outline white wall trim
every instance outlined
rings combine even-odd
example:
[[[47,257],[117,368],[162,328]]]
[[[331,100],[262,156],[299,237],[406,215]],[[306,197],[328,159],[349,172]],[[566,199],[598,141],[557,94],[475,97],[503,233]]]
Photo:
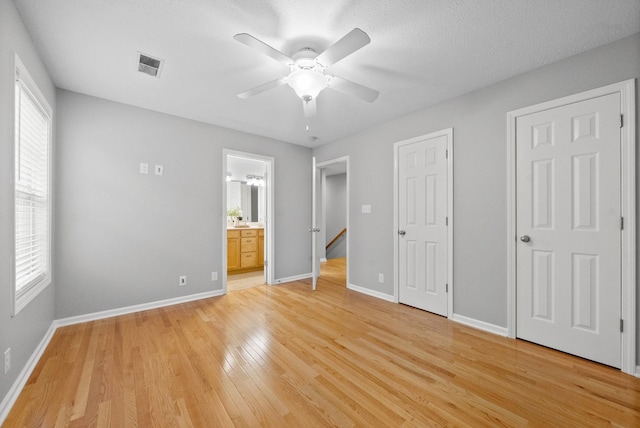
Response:
[[[635,89],[635,78],[620,82],[547,102],[512,111],[507,113],[507,239],[507,309],[508,337],[516,337],[516,201],[516,121],[518,117],[544,110],[614,93],[620,93],[621,111],[624,116],[624,126],[621,132],[621,155],[622,201],[621,214],[624,218],[624,229],[622,233],[622,259],[621,276],[622,280],[621,307],[621,315],[624,322],[624,330],[622,334],[621,371],[633,375],[636,371],[636,199],[636,154],[635,150],[636,138]]]
[[[507,328],[503,327],[493,324],[478,320],[472,318],[457,314],[453,314],[452,320],[459,323],[478,329],[494,334],[506,337],[508,336]]]
[[[447,164],[447,215],[448,219],[447,236],[448,241],[447,262],[447,282],[449,287],[447,307],[447,316],[450,320],[454,315],[453,295],[454,297],[453,256],[454,210],[453,205],[453,171],[454,167],[453,156],[454,152],[453,147],[453,128],[447,128],[442,130],[423,135],[394,143],[394,156],[393,211],[393,222],[396,232],[399,228],[399,214],[398,210],[399,198],[398,184],[399,164],[399,148],[405,145],[412,144],[427,139],[435,138],[443,135],[447,137],[447,149],[448,153]],[[393,271],[393,277],[394,281],[393,288],[393,302],[399,303],[399,268],[398,264],[399,244],[399,235],[394,232],[393,251],[394,256]]]
[[[348,283],[347,289],[354,291],[373,297],[377,298],[394,303],[397,303],[396,296],[384,293],[373,290],[360,286]]]
[[[55,320],[51,325],[25,365],[24,366],[17,378],[0,404],[0,425],[2,425],[29,378],[47,347],[53,336],[56,330]]]
[[[636,366],[635,371],[635,377],[636,377],[640,378],[640,366]],[[1,422],[1,418],[0,420]]]
[[[274,280],[274,284],[281,284],[289,282],[298,281],[310,278],[313,276],[311,272],[307,273],[293,276],[276,279]]]
[[[213,297],[217,297],[225,294],[224,290],[213,290],[215,291],[206,292],[184,296],[158,301],[135,305],[92,313],[55,320],[53,323],[57,329],[57,327],[67,326],[81,323],[99,320],[154,309],[194,301]]]
[[[454,211],[453,206],[454,190],[453,186],[454,162],[453,163],[454,156],[453,143],[454,141],[453,128],[447,128],[448,135],[447,150],[448,150],[447,165],[447,187],[448,198],[447,207],[448,227],[447,231],[448,239],[448,258],[447,263],[449,292],[448,293],[448,318],[452,318],[454,315],[454,281],[453,266],[454,258],[453,254],[454,241],[453,237],[454,231]]]

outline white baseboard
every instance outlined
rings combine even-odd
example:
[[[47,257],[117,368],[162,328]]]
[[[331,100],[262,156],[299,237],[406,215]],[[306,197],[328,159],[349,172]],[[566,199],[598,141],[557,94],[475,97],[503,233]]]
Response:
[[[327,258],[322,258],[321,257],[320,262],[323,263],[327,262]]]
[[[283,278],[275,279],[273,284],[279,284],[301,280],[307,279],[312,277],[312,273],[307,273],[305,274],[304,274],[288,277]]]
[[[635,378],[636,377],[640,378],[640,366],[636,366],[635,374]]]
[[[0,404],[0,426],[3,424],[10,411],[37,364],[48,345],[55,332],[56,328],[53,322],[44,336],[21,371],[17,378]]]
[[[374,297],[394,303],[395,301],[394,296],[389,294],[383,293],[363,287],[352,284],[348,284],[347,287],[349,289],[355,291]]]
[[[143,311],[184,303],[207,298],[220,296],[224,294],[224,290],[213,290],[215,291],[206,292],[158,301],[125,307],[82,315],[59,319],[54,321],[55,327],[65,326],[103,319]]]
[[[454,314],[451,319],[462,324],[482,330],[491,333],[506,337],[508,336],[508,328],[499,326],[493,324],[471,318],[458,314]]]

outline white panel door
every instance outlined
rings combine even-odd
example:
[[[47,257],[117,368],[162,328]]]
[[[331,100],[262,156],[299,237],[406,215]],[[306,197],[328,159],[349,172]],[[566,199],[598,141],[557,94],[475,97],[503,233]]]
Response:
[[[517,143],[517,337],[615,367],[620,367],[621,261],[620,94],[612,94],[520,117],[516,121]]]
[[[399,302],[442,315],[447,316],[447,230],[447,164],[446,153],[448,141],[446,135],[441,135],[401,146],[398,151],[398,204],[399,237],[398,258]]]

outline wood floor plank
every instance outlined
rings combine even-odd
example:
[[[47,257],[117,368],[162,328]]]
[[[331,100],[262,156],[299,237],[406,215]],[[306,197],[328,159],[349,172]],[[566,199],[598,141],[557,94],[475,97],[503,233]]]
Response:
[[[58,329],[26,384],[2,427],[117,427],[200,427],[431,426],[603,426],[640,427],[640,380],[617,370],[526,342],[489,334],[413,308],[388,302],[346,289],[344,258],[323,263],[317,291],[311,291],[310,279],[273,286],[260,285],[231,292],[227,295]]]

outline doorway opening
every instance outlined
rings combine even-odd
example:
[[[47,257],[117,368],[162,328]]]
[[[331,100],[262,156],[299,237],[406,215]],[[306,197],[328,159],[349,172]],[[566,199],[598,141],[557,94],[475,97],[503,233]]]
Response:
[[[223,189],[223,258],[224,266],[223,285],[225,292],[273,283],[273,182],[273,158],[249,153],[233,151],[224,149],[223,161],[224,182]]]
[[[320,175],[319,209],[319,233],[316,252],[320,267],[318,271],[321,275],[326,272],[331,272],[333,275],[339,273],[337,277],[344,278],[344,286],[349,285],[349,263],[348,259],[349,245],[349,156],[342,157],[316,164],[317,171]]]

